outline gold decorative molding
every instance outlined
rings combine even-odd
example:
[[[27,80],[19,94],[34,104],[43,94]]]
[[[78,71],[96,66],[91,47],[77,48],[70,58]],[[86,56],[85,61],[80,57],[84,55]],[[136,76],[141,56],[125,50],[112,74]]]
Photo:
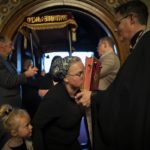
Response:
[[[15,12],[16,12],[21,8],[28,3],[32,1],[33,0],[7,0],[3,1],[5,0],[0,0],[0,31],[2,28],[7,22]]]
[[[4,0],[0,0],[0,30],[1,32],[2,28],[7,22],[11,16],[21,8],[27,4],[31,2],[33,2],[33,0],[5,0],[4,2]],[[120,4],[125,2],[129,0],[94,0],[97,1],[99,3],[106,3],[106,5],[111,9],[109,10],[113,10],[113,8]],[[34,1],[38,1],[36,0],[34,0]],[[45,1],[47,0],[42,0]]]
[[[122,4],[126,2],[130,0],[105,0],[106,3],[109,7],[114,8],[121,4]]]

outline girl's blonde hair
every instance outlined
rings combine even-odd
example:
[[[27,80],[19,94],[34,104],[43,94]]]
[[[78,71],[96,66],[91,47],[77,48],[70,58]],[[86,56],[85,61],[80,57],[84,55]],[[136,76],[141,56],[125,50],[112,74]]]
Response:
[[[17,129],[19,127],[19,123],[20,117],[24,117],[25,116],[29,117],[29,114],[24,109],[14,108],[10,105],[6,104],[5,104],[1,106],[0,107],[0,118],[2,121],[4,128],[5,129],[7,129],[5,130],[9,132],[13,129]]]

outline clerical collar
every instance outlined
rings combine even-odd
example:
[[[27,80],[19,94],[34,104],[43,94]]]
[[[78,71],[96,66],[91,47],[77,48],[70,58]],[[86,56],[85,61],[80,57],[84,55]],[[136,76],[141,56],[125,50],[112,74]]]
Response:
[[[135,34],[131,40],[130,45],[130,51],[132,51],[132,50],[135,46],[138,40],[141,36],[144,30],[141,30],[139,31]]]

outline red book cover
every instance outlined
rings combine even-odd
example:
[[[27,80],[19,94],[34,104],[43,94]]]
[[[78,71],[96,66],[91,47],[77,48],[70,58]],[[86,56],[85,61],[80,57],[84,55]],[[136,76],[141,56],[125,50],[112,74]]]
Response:
[[[89,90],[98,90],[99,80],[100,72],[101,68],[101,64],[99,60],[97,58],[93,57],[86,57],[85,65],[84,78],[83,88]]]

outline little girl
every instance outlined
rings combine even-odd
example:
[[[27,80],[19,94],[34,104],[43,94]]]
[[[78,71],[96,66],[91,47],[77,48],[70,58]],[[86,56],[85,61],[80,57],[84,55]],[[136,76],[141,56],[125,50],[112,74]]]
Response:
[[[24,110],[23,109],[13,108],[9,105],[5,105],[7,104],[0,106],[0,118],[2,121],[4,129],[10,134],[10,138],[9,139],[4,145],[2,149],[3,150],[33,150],[32,143],[28,140],[27,140],[32,134],[32,127],[30,123],[30,117],[28,113]]]

